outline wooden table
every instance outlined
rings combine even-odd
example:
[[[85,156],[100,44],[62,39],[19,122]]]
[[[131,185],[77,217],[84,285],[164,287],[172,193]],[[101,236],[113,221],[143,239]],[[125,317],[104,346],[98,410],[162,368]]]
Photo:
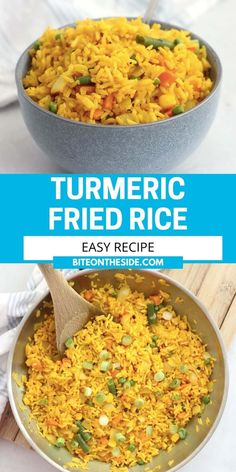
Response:
[[[203,265],[196,264],[192,265],[187,265],[181,270],[168,270],[164,272],[169,275],[181,283],[199,297],[199,298],[206,306],[220,328],[227,348],[229,348],[231,342],[236,332],[236,264],[225,264]],[[30,447],[20,432],[12,414],[9,404],[8,403],[0,424],[0,438],[11,441],[28,448]]]

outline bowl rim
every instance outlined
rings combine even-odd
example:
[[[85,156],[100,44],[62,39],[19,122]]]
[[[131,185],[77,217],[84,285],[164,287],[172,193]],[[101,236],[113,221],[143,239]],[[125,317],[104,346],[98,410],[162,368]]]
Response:
[[[229,386],[229,370],[226,350],[220,330],[215,321],[210,315],[208,310],[202,302],[197,297],[197,296],[179,282],[167,275],[159,271],[151,270],[139,270],[138,272],[146,272],[154,276],[154,277],[159,276],[166,281],[171,283],[181,290],[195,302],[197,306],[201,309],[214,330],[222,351],[222,356],[224,364],[225,381],[224,386],[224,390],[220,407],[215,420],[212,424],[204,440],[195,448],[191,454],[178,464],[170,468],[168,472],[175,472],[191,461],[204,447],[212,436],[216,429],[222,417],[227,401]],[[46,454],[41,449],[31,438],[19,416],[13,394],[12,364],[15,348],[18,341],[18,338],[26,322],[36,307],[49,293],[49,289],[46,288],[41,290],[36,299],[16,329],[15,337],[9,353],[7,367],[7,381],[9,402],[16,422],[22,434],[33,449],[44,459],[60,471],[65,472],[65,468],[57,463]],[[93,273],[99,273],[98,269],[84,269],[86,270],[81,270],[77,273],[70,272],[66,278],[69,280],[85,275],[90,275]]]
[[[80,121],[78,121],[55,114],[41,107],[26,94],[22,81],[23,77],[18,73],[22,64],[27,56],[29,50],[33,45],[35,41],[32,42],[23,52],[20,56],[16,64],[15,71],[15,79],[18,90],[18,96],[21,94],[24,99],[34,108],[57,120],[60,120],[66,123],[70,123],[75,126],[79,125],[85,127],[105,128],[113,130],[114,129],[135,129],[140,127],[157,126],[161,126],[165,124],[187,116],[194,112],[194,110],[198,109],[211,100],[218,90],[222,79],[222,64],[218,55],[209,43],[193,32],[171,23],[154,20],[149,21],[150,26],[155,23],[159,24],[165,29],[176,29],[180,31],[188,31],[193,39],[196,39],[206,47],[207,53],[209,50],[214,59],[216,64],[215,71],[216,69],[216,78],[212,89],[207,97],[206,97],[199,103],[191,109],[184,112],[184,113],[153,122],[145,123],[139,123],[131,125],[121,125],[113,124],[109,125],[97,123],[87,123]],[[55,28],[58,30],[68,27],[75,27],[76,22]],[[133,17],[125,17],[129,20],[136,19]],[[99,21],[99,18],[93,18],[92,21]],[[101,19],[109,19],[110,17],[105,17]],[[111,17],[114,18],[120,18],[118,17]]]

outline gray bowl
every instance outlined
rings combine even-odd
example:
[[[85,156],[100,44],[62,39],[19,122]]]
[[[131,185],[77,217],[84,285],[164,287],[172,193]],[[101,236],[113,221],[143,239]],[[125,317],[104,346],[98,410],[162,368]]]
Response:
[[[37,144],[51,160],[66,170],[73,172],[84,173],[146,173],[165,172],[170,170],[177,164],[182,161],[198,147],[207,133],[214,119],[218,102],[222,72],[221,63],[216,53],[207,43],[197,36],[192,34],[193,39],[198,39],[207,47],[208,59],[212,66],[211,77],[214,82],[214,87],[209,96],[193,109],[184,113],[159,122],[126,126],[112,125],[89,124],[78,122],[58,116],[40,107],[26,94],[22,84],[22,80],[30,66],[30,60],[27,48],[20,57],[16,67],[16,81],[19,100],[26,126]],[[164,29],[179,28],[167,23],[160,23]]]
[[[206,309],[194,295],[180,284],[164,274],[153,271],[122,270],[118,271],[129,277],[127,281],[132,290],[142,291],[147,297],[160,289],[164,290],[170,294],[170,301],[177,313],[182,316],[187,314],[190,324],[200,335],[203,340],[208,346],[208,350],[216,359],[213,376],[216,381],[211,397],[212,401],[207,407],[202,416],[203,424],[196,433],[197,417],[193,418],[187,426],[188,434],[187,440],[178,442],[170,453],[163,451],[148,464],[151,470],[161,466],[161,472],[175,472],[190,461],[203,447],[211,437],[219,422],[225,406],[228,390],[228,372],[225,348],[218,328]],[[71,460],[71,456],[65,448],[61,448],[59,453],[57,448],[51,446],[45,438],[40,434],[35,421],[30,416],[30,409],[23,404],[23,389],[14,381],[16,374],[20,379],[22,375],[27,375],[27,369],[25,363],[25,346],[34,331],[34,324],[43,319],[45,311],[43,300],[49,300],[48,290],[39,295],[19,326],[14,342],[9,355],[8,368],[8,384],[9,398],[12,410],[19,427],[29,444],[48,462],[61,471],[65,472],[64,464]],[[97,274],[96,282],[99,287],[107,283],[112,283],[116,288],[120,282],[115,278],[116,270],[87,271],[83,269],[77,276],[73,277],[75,290],[80,292],[91,287],[91,276]],[[109,464],[93,461],[88,464],[88,472],[109,472]],[[142,466],[138,465],[129,469],[129,472],[145,472],[148,465]],[[39,319],[38,315],[38,309],[42,311]],[[173,465],[169,465],[169,461],[174,461]],[[206,422],[207,418],[211,419],[210,423]],[[79,467],[76,472],[82,472]],[[143,279],[139,279],[142,274]]]

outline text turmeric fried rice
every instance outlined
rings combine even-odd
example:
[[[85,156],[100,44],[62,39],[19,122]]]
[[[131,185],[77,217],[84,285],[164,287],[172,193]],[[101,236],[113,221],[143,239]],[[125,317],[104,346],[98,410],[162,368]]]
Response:
[[[29,52],[32,59],[30,69],[23,80],[26,93],[40,106],[63,117],[83,122],[122,125],[131,125],[158,121],[181,113],[194,107],[210,93],[213,84],[208,74],[210,69],[206,48],[193,39],[187,31],[180,31],[175,29],[165,30],[158,24],[150,25],[143,23],[141,19],[112,18],[98,21],[90,20],[79,21],[75,27],[68,27],[57,30],[48,28]]]
[[[181,318],[168,303],[168,295],[162,292],[147,298],[140,292],[132,292],[125,284],[118,290],[109,284],[99,289],[92,285],[92,289],[84,292],[83,296],[104,310],[108,316],[99,316],[71,338],[67,339],[64,357],[60,359],[56,350],[54,320],[51,307],[44,320],[35,326],[35,332],[26,347],[26,363],[28,367],[28,377],[25,381],[24,403],[30,407],[32,415],[37,421],[40,432],[55,447],[67,447],[75,458],[76,463],[84,464],[93,459],[111,463],[113,467],[147,463],[162,450],[169,450],[180,440],[185,440],[188,434],[186,426],[193,416],[200,416],[210,399],[213,383],[210,379],[215,361],[207,351],[199,336],[191,330],[186,317]]]

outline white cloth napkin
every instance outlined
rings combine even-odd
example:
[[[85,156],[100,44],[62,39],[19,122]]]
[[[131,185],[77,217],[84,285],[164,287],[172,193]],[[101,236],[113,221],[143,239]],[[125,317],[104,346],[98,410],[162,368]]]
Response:
[[[41,294],[44,295],[47,289],[47,285],[40,272],[37,266],[36,266],[26,286],[26,291],[13,293],[0,293],[0,419],[6,405],[7,399],[7,381],[6,377],[7,355],[13,341],[18,325],[25,314],[31,307]],[[66,278],[73,274],[78,273],[78,270],[63,270],[64,274]]]
[[[86,2],[82,2],[78,0],[39,0],[41,1],[29,0],[0,0],[0,108],[5,106],[16,100],[17,96],[14,78],[14,71],[17,60],[25,48],[38,37],[47,26],[57,27],[74,21],[77,19],[88,17],[96,18],[110,16],[143,16],[149,4],[148,0],[103,0],[99,2],[96,0],[86,0]],[[213,5],[220,0],[159,0],[158,4],[158,8],[154,15],[156,19],[167,21],[181,25],[187,26],[200,15]]]

